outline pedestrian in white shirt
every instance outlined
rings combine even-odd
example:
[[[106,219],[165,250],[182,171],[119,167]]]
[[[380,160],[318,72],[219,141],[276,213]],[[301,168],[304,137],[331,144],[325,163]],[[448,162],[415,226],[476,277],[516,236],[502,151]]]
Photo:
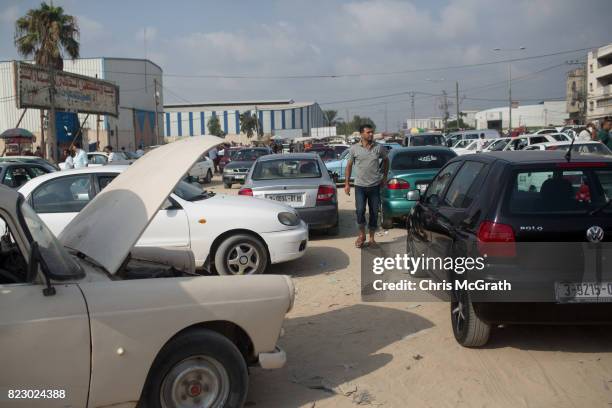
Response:
[[[108,156],[108,162],[116,161],[120,159],[118,157],[113,151],[113,150],[112,146],[108,145],[103,150]]]
[[[476,143],[476,150],[479,154],[484,149],[485,141],[485,134],[483,133],[481,133]]]
[[[72,152],[68,149],[65,149],[64,152],[65,159],[64,162],[64,169],[74,169],[74,161],[72,156]]]
[[[76,169],[88,167],[88,161],[87,154],[81,147],[80,142],[76,142],[71,146],[71,150],[74,156],[73,163],[74,161],[74,168]]]
[[[589,141],[594,140],[595,136],[596,128],[594,124],[592,123],[588,123],[585,129],[580,132],[576,140],[579,141]]]
[[[218,170],[218,150],[216,146],[214,147],[208,151],[208,157],[212,160],[214,168],[214,172],[216,173],[220,172]]]

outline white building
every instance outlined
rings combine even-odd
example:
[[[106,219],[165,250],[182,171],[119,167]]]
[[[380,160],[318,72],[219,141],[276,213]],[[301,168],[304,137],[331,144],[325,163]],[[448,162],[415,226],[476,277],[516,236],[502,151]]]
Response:
[[[301,129],[301,135],[309,135],[312,128],[316,128],[326,126],[327,122],[320,106],[315,102],[296,102],[292,100],[286,101],[252,101],[183,104],[168,104],[164,105],[165,119],[164,135],[168,137],[181,136],[205,135],[209,133],[208,128],[208,122],[214,115],[219,119],[222,130],[227,134],[240,134],[240,115],[246,112],[250,112],[257,115],[263,127],[264,134],[274,136],[277,130]]]
[[[587,121],[593,121],[608,116],[612,116],[612,44],[610,44],[588,53],[587,64]]]
[[[101,147],[109,144],[117,150],[123,147],[127,150],[135,150],[139,147],[158,144],[158,134],[162,136],[163,120],[162,109],[163,103],[162,68],[148,60],[138,59],[102,57],[98,58],[86,58],[64,61],[64,71],[100,78],[114,83],[119,86],[119,117],[78,114],[83,130],[84,142],[95,143],[99,141]],[[23,111],[16,108],[13,65],[11,61],[0,62],[0,132],[16,126]],[[29,130],[36,135],[39,141],[41,128],[40,109],[28,109],[19,126]],[[65,145],[67,138],[58,134],[58,142]]]
[[[531,128],[535,128],[564,125],[568,118],[568,114],[566,108],[566,101],[545,101],[539,104],[521,106],[512,109],[512,127],[514,128],[523,126]],[[509,124],[508,111],[508,106],[483,110],[475,114],[476,124],[476,128],[481,129],[507,129]]]

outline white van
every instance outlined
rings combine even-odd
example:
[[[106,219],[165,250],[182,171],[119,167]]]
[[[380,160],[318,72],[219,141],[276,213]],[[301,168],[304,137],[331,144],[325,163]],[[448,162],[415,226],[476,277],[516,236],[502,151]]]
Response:
[[[447,137],[447,146],[451,147],[455,145],[458,141],[468,139],[478,139],[480,135],[484,133],[486,139],[497,138],[501,136],[498,131],[494,129],[479,129],[477,130],[469,130],[450,133]]]

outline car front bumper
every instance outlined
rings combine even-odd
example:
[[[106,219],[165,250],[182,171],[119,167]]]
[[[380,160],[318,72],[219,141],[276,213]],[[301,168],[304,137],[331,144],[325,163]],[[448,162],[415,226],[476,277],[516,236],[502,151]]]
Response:
[[[276,346],[273,352],[264,353],[260,353],[258,357],[259,366],[264,369],[278,369],[283,367],[286,363],[287,357],[285,352],[281,347]]]
[[[338,224],[338,208],[336,203],[332,205],[326,205],[309,208],[296,208],[297,211],[301,219],[306,223],[310,229],[319,229],[332,228]]]
[[[382,210],[385,216],[392,218],[407,216],[410,212],[412,208],[416,205],[417,201],[411,201],[404,198],[394,199],[390,199],[383,196],[382,199]]]
[[[246,177],[246,173],[242,174],[243,173],[224,173],[223,176],[223,183],[228,184],[234,184],[238,183],[240,184],[244,184]]]
[[[284,231],[261,233],[270,253],[270,261],[272,264],[290,261],[300,258],[304,255],[308,241],[308,226],[303,220],[298,227]]]

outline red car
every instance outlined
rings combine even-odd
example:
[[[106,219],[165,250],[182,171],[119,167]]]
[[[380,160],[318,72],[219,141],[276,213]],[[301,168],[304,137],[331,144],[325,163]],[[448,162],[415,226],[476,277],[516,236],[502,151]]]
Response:
[[[229,148],[225,148],[224,151],[224,155],[219,158],[218,166],[220,172],[223,172],[223,170],[226,164],[230,162],[233,158],[236,152],[242,148],[244,147],[231,147]]]

